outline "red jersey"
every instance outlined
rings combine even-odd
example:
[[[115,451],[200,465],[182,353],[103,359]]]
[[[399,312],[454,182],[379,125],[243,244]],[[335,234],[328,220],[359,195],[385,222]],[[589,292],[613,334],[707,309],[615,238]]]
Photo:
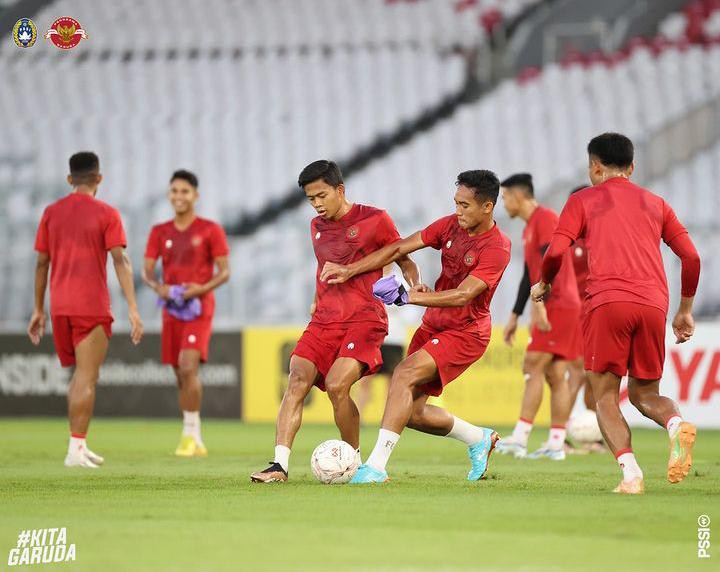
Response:
[[[484,333],[489,335],[491,326],[490,303],[499,282],[510,260],[511,243],[508,237],[494,224],[493,228],[481,234],[470,236],[466,230],[460,227],[456,215],[449,215],[434,222],[422,231],[421,236],[425,245],[441,251],[441,273],[435,284],[435,291],[452,290],[470,275],[477,277],[487,284],[488,288],[466,305],[461,307],[428,308],[423,317],[423,324],[434,330],[462,330],[475,325]]]
[[[214,274],[215,259],[230,254],[224,229],[217,223],[197,216],[186,230],[178,230],[173,220],[153,226],[148,239],[145,257],[154,260],[161,256],[164,283],[170,285],[189,283],[204,284],[211,280]],[[214,293],[210,291],[201,297],[203,317],[213,316],[215,304]]]
[[[586,286],[588,270],[587,250],[583,239],[577,239],[572,249],[572,257],[575,273],[578,292],[581,302],[585,299],[586,293]]]
[[[49,254],[51,263],[50,290],[50,311],[53,316],[79,316],[112,317],[107,281],[107,251],[117,246],[126,247],[126,238],[120,215],[116,209],[90,195],[75,192],[46,207],[38,228],[35,244],[35,251]]]
[[[374,322],[387,329],[387,316],[383,304],[372,295],[373,284],[382,277],[382,269],[358,275],[341,284],[329,284],[319,279],[324,264],[328,261],[344,265],[348,265],[385,246],[398,241],[400,237],[392,220],[385,211],[360,204],[354,204],[349,212],[337,221],[316,217],[311,222],[311,237],[314,250],[318,263],[316,275],[317,306],[310,322],[345,330],[348,323]]]
[[[539,205],[528,220],[523,233],[524,256],[529,272],[531,284],[535,284],[541,280],[543,254],[542,247],[548,247],[558,223],[558,216],[552,209]],[[553,283],[551,292],[546,298],[545,302],[547,307],[562,308],[576,308],[581,305],[573,265],[571,253],[569,251],[565,253],[561,267]]]
[[[556,234],[564,236],[572,241],[584,237],[588,258],[587,299],[587,311],[609,302],[633,302],[653,306],[667,313],[668,303],[668,287],[659,245],[661,238],[666,244],[687,231],[677,218],[671,207],[660,197],[621,177],[615,177],[601,184],[575,193],[570,197],[561,214]]]

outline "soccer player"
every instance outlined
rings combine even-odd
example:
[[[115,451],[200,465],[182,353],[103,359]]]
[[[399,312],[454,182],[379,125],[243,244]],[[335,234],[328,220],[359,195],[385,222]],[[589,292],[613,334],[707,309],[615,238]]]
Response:
[[[572,405],[566,376],[568,361],[575,359],[581,352],[581,335],[579,323],[581,307],[571,255],[567,252],[551,296],[543,303],[533,304],[532,309],[530,340],[526,351],[523,369],[526,382],[519,418],[511,436],[500,441],[497,446],[498,452],[519,458],[565,460],[566,425]],[[540,280],[542,257],[549,245],[558,217],[554,211],[539,204],[535,198],[531,174],[521,173],[510,177],[501,183],[504,206],[511,218],[521,217],[526,223],[523,233],[525,272],[520,285],[516,303],[504,332],[505,343],[511,344],[517,328],[517,323],[529,295],[529,285]],[[535,417],[542,401],[543,381],[547,381],[551,392],[551,425],[548,441],[535,452],[527,455],[527,445]]]
[[[126,238],[119,211],[94,197],[102,180],[97,154],[90,152],[79,152],[70,157],[68,183],[74,188],[70,194],[47,207],[44,212],[37,231],[35,249],[38,253],[35,275],[35,305],[27,332],[33,344],[38,345],[45,331],[46,319],[44,300],[50,269],[50,311],[56,352],[63,367],[75,366],[67,394],[70,437],[68,451],[64,463],[68,467],[98,468],[105,460],[88,448],[86,438],[95,400],[95,391],[100,369],[107,352],[113,319],[107,285],[107,251],[111,254],[116,275],[128,303],[132,342],[137,345],[143,334],[143,326],[137,309],[131,264],[125,252]]]
[[[442,251],[442,270],[433,293],[421,284],[407,292],[395,275],[381,279],[374,285],[374,294],[388,304],[413,304],[427,307],[422,324],[411,340],[407,356],[394,371],[377,442],[369,458],[358,470],[351,483],[376,483],[388,480],[386,464],[405,427],[431,434],[459,440],[467,445],[472,466],[467,479],[474,481],[485,477],[490,455],[499,437],[492,429],[474,426],[443,409],[426,403],[429,396],[439,396],[445,386],[453,381],[484,354],[491,337],[490,302],[510,258],[510,241],[499,229],[492,216],[499,191],[499,181],[493,172],[482,170],[461,172],[456,180],[455,214],[441,218],[423,230],[348,265],[327,263],[320,278],[331,284],[340,283],[379,269],[402,256],[426,247]]]
[[[571,195],[561,214],[558,226],[543,261],[541,281],[533,286],[530,297],[540,301],[549,292],[567,250],[577,238],[584,238],[589,254],[589,266],[583,327],[586,368],[597,405],[598,421],[607,445],[617,458],[624,477],[614,492],[640,495],[644,490],[643,473],[632,451],[630,430],[620,410],[619,393],[621,378],[629,373],[628,391],[631,403],[646,417],[667,428],[671,444],[666,478],[672,483],[680,482],[687,476],[692,462],[692,449],[696,435],[696,426],[683,420],[676,404],[670,399],[659,394],[659,385],[663,370],[665,326],[668,308],[668,289],[659,246],[661,238],[681,260],[681,302],[672,324],[677,343],[685,343],[694,333],[692,306],[699,278],[700,260],[686,229],[678,220],[673,210],[664,200],[629,181],[634,169],[634,146],[627,137],[616,133],[606,133],[592,139],[588,146],[590,180],[594,186]]]
[[[359,412],[350,395],[350,387],[361,378],[376,373],[382,366],[381,346],[387,333],[387,317],[383,304],[372,297],[372,284],[383,275],[381,269],[356,277],[339,286],[332,286],[320,280],[320,272],[326,261],[331,260],[349,264],[378,249],[398,241],[400,237],[392,220],[385,211],[348,201],[340,167],[333,161],[318,160],[305,167],[300,174],[298,182],[318,216],[310,221],[311,238],[317,261],[315,298],[311,308],[311,320],[298,342],[290,358],[288,383],[277,418],[275,456],[269,467],[251,475],[251,481],[261,483],[288,481],[289,458],[293,441],[300,427],[304,400],[314,385],[327,393],[333,407],[335,421],[342,439],[359,451]],[[396,260],[409,284],[415,287],[420,281],[417,266],[408,256]]]
[[[153,226],[148,239],[144,260],[143,279],[159,296],[163,303],[161,343],[162,347],[162,363],[173,366],[179,391],[179,406],[183,416],[183,428],[181,440],[174,454],[181,457],[205,457],[208,453],[201,436],[200,412],[202,397],[202,386],[199,377],[200,362],[207,362],[215,305],[214,290],[229,280],[230,273],[228,259],[229,250],[224,230],[219,224],[196,215],[195,206],[199,198],[198,179],[194,173],[179,169],[171,176],[168,198],[175,212],[173,220]],[[162,282],[158,282],[155,273],[156,260],[162,259]]]

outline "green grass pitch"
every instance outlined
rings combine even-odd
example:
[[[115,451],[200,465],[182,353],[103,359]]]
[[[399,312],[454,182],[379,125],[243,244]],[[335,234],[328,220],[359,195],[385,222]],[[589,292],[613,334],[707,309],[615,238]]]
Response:
[[[76,562],[8,568],[12,570],[153,571],[323,570],[404,572],[414,570],[440,571],[671,570],[716,570],[720,556],[720,431],[699,431],[692,474],[678,486],[665,482],[666,436],[662,430],[635,430],[634,447],[647,479],[644,497],[620,497],[610,493],[621,475],[611,455],[571,457],[566,462],[518,461],[493,454],[488,480],[474,484],[464,480],[468,465],[464,447],[457,442],[406,431],[388,467],[393,482],[376,487],[324,486],[314,481],[309,469],[309,452],[322,440],[336,437],[334,426],[304,426],[300,432],[291,457],[291,480],[288,484],[261,485],[249,483],[249,472],[264,467],[272,452],[274,427],[227,421],[206,421],[202,430],[211,455],[206,459],[177,459],[172,456],[181,424],[164,420],[94,420],[89,444],[107,460],[99,471],[65,469],[62,465],[66,444],[66,422],[60,419],[0,420],[0,548],[3,570],[21,529],[67,527],[68,543],[76,543]],[[711,559],[697,559],[697,517],[703,513],[711,517]],[[367,454],[375,441],[375,427],[363,430],[363,453]],[[538,445],[547,431],[535,430],[530,446]]]

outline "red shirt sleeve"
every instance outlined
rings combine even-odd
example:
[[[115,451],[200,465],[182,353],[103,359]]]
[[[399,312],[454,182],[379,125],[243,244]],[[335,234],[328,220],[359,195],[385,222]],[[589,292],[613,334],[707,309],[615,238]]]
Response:
[[[452,217],[444,217],[437,220],[421,231],[421,237],[424,244],[437,250],[442,248],[443,238],[447,226],[448,220]]]
[[[678,219],[673,209],[663,200],[663,217],[662,238],[665,243],[669,245],[671,241],[679,235],[687,232],[687,230]]]
[[[559,234],[565,236],[570,239],[571,243],[583,234],[585,227],[585,211],[581,199],[576,195],[572,195],[568,200],[559,217],[555,234]]]
[[[156,260],[160,256],[161,250],[161,246],[160,241],[161,241],[159,225],[158,227],[157,225],[152,227],[147,243],[145,253],[145,258]]]
[[[118,246],[126,247],[127,243],[126,237],[119,211],[112,209],[109,214],[109,219],[105,229],[104,235],[105,249],[109,250]]]
[[[211,255],[213,259],[223,256],[227,256],[229,253],[229,246],[228,246],[226,234],[222,226],[214,224],[210,236]]]
[[[686,230],[678,235],[668,243],[673,252],[681,259],[681,295],[684,297],[693,297],[696,293],[699,280],[701,261],[696,249]]]
[[[379,248],[395,242],[401,239],[400,235],[393,221],[386,211],[381,212],[376,229],[376,237]]]
[[[489,289],[494,288],[500,280],[510,260],[510,252],[502,248],[495,247],[483,251],[479,257],[477,265],[473,269],[470,274],[486,283]]]
[[[49,241],[47,223],[48,225],[48,214],[47,209],[43,212],[41,220],[38,226],[34,248],[38,252],[49,253]]]

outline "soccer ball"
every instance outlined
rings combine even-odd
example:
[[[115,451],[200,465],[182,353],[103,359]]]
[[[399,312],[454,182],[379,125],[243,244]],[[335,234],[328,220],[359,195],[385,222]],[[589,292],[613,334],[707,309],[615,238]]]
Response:
[[[591,443],[601,441],[603,437],[599,426],[595,412],[590,410],[585,410],[573,416],[570,420],[568,426],[568,433],[571,438],[579,443]]]
[[[358,454],[354,448],[346,442],[337,439],[324,441],[316,447],[311,456],[311,468],[314,475],[322,484],[339,484],[346,483],[353,477],[359,466]]]

